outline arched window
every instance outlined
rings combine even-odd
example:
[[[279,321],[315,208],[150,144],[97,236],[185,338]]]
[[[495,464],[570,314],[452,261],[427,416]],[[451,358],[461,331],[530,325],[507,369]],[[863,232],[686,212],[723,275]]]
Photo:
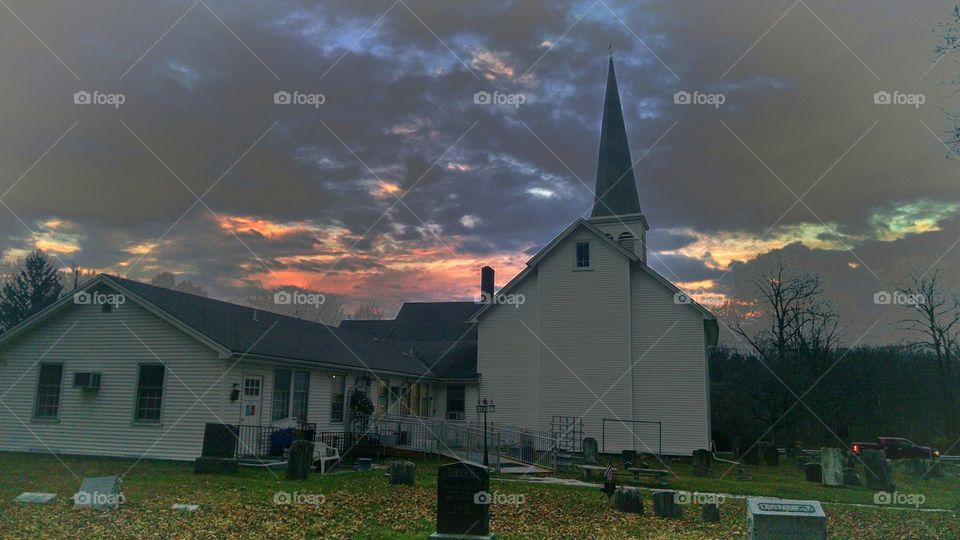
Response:
[[[618,238],[618,244],[625,249],[631,253],[635,254],[636,248],[635,243],[635,237],[629,232],[625,232],[620,234]]]

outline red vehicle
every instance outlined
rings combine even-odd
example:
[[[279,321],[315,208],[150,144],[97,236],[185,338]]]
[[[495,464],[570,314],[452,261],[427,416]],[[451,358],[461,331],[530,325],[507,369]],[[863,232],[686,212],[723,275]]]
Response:
[[[879,437],[877,443],[856,442],[852,444],[852,450],[854,454],[859,454],[864,450],[883,450],[887,459],[936,459],[940,455],[939,451],[931,449],[930,447],[920,446],[905,438],[885,437]]]

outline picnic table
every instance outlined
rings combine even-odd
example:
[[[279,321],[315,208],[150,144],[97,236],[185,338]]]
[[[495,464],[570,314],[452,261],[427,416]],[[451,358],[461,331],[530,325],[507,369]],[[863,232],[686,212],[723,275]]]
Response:
[[[593,471],[604,471],[606,467],[597,465],[578,465],[582,472],[584,480],[590,480],[592,476]],[[618,469],[612,468],[613,473]]]
[[[655,469],[643,467],[631,467],[627,470],[634,474],[633,475],[634,480],[639,481],[644,477],[655,477],[659,485],[667,485],[666,477],[669,473],[669,471],[661,469]]]

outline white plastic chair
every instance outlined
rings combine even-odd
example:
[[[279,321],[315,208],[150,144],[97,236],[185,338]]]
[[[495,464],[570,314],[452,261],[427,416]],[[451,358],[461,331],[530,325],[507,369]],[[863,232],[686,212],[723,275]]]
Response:
[[[341,459],[337,448],[329,446],[322,442],[317,442],[315,445],[314,458],[314,463],[319,463],[319,469],[322,475],[326,473],[326,463],[330,461],[337,462]]]

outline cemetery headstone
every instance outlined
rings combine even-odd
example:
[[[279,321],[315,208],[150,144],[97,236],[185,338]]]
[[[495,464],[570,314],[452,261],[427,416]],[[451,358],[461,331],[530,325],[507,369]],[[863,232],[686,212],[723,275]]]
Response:
[[[764,447],[763,451],[764,461],[767,466],[779,466],[779,452],[776,446],[771,444],[771,445]]]
[[[107,510],[116,509],[125,500],[122,491],[120,478],[116,476],[84,478],[79,491],[74,496],[74,508],[91,508],[97,510]]]
[[[199,474],[206,473],[236,472],[237,468],[237,462],[236,458],[238,438],[238,427],[219,423],[206,423],[202,443],[201,457],[197,458],[195,462],[194,472]]]
[[[702,518],[704,522],[716,523],[720,522],[720,514],[719,505],[715,503],[707,503],[702,506]]]
[[[641,491],[635,488],[629,487],[622,487],[616,489],[611,500],[613,507],[620,512],[631,513],[643,515],[643,500]]]
[[[293,441],[290,448],[287,467],[286,478],[293,480],[306,480],[313,465],[314,443],[310,441],[297,439]]]
[[[238,437],[238,426],[234,426],[220,423],[206,423],[204,431],[201,456],[205,457],[218,458],[227,458],[232,459],[236,457],[236,453]]]
[[[357,458],[356,468],[358,472],[369,472],[372,468],[373,462],[372,458]]]
[[[55,500],[56,494],[52,493],[32,492],[26,492],[16,497],[15,502],[26,504],[48,504]]]
[[[622,450],[622,458],[625,468],[632,467],[637,461],[637,452],[634,450]]]
[[[885,453],[881,450],[865,450],[861,452],[860,457],[864,465],[865,480],[867,487],[873,490],[895,492],[895,487],[892,481],[892,474],[890,465],[886,458]]]
[[[700,477],[709,475],[712,469],[713,457],[709,450],[703,449],[693,450],[692,462],[693,464],[693,475]]]
[[[828,486],[843,486],[843,456],[840,448],[821,448],[821,459],[820,463],[821,469],[822,484]]]
[[[407,485],[412,486],[415,484],[416,466],[413,462],[403,461],[395,461],[390,463],[389,474],[389,481],[390,485]]]
[[[191,513],[195,512],[199,509],[199,505],[195,504],[174,504],[170,506],[172,510]]]
[[[438,473],[437,496],[437,531],[429,537],[433,539],[448,539],[461,538],[467,535],[471,538],[480,539],[492,539],[489,531],[490,511],[489,475],[487,468],[462,462],[440,466]]]
[[[795,500],[749,497],[747,501],[747,519],[749,540],[778,540],[786,538],[797,540],[825,540],[827,536],[827,520],[820,503],[816,501]]]
[[[805,472],[805,479],[807,482],[822,483],[822,473],[821,464],[817,463],[807,463],[804,470]]]
[[[736,480],[741,481],[747,481],[754,480],[752,476],[745,467],[738,468]]]
[[[682,506],[676,498],[676,492],[672,491],[657,491],[652,494],[653,506],[654,513],[657,517],[666,518],[682,518]]]
[[[744,450],[744,451],[741,455],[741,461],[746,464],[751,465],[759,465],[759,449],[757,445],[753,445]]]
[[[843,469],[843,482],[845,486],[859,486],[861,483],[858,475],[856,469],[848,467]]]
[[[598,444],[595,438],[589,437],[583,439],[583,458],[584,464],[589,464],[594,465],[598,463]]]

